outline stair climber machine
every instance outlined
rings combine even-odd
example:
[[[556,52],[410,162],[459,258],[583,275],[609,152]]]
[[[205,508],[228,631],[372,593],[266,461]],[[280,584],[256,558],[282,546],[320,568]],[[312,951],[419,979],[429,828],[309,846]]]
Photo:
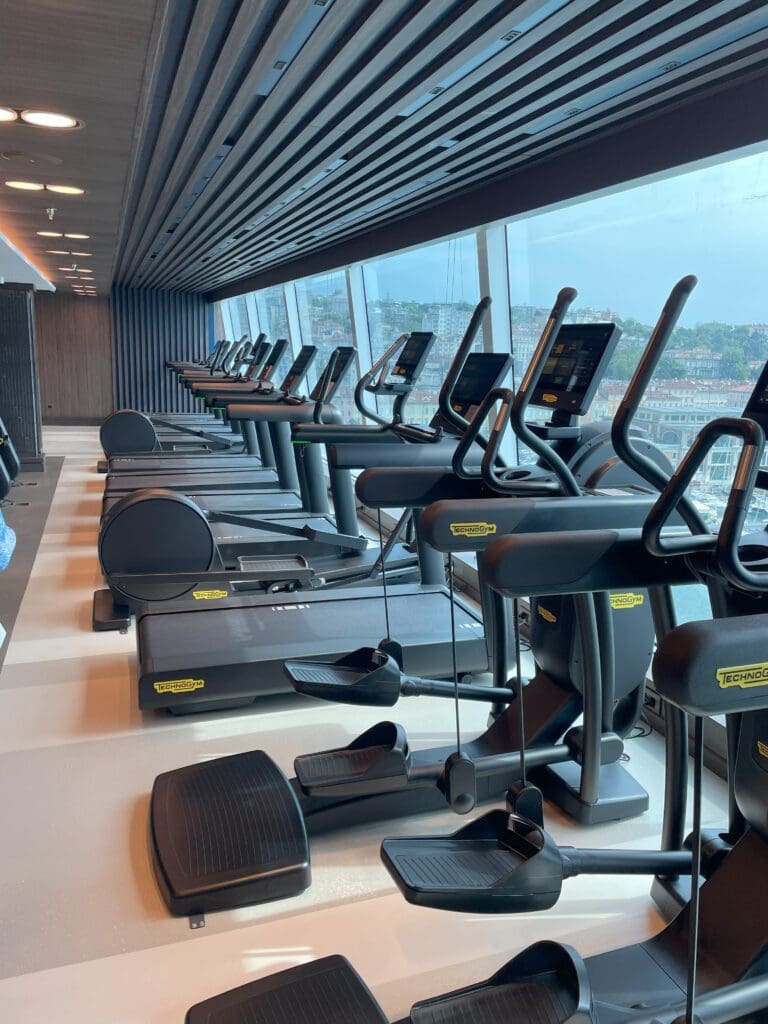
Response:
[[[453,747],[413,751],[401,726],[386,722],[372,728],[347,747],[303,756],[295,761],[296,778],[289,782],[263,750],[222,758],[160,775],[154,785],[151,806],[152,842],[157,876],[171,912],[182,914],[231,907],[296,894],[310,883],[308,836],[340,827],[445,807],[444,779],[459,781],[445,769]],[[530,765],[564,762],[578,756],[567,743],[549,743],[521,756],[517,693],[508,687],[463,686],[455,680],[468,669],[462,662],[461,604],[453,616],[448,600],[443,605],[445,652],[442,662],[428,661],[430,675],[455,678],[448,692],[513,706],[498,717],[481,737],[468,746],[473,757],[483,762],[483,775],[478,780],[478,800],[502,797],[520,773],[521,762],[528,758]],[[622,770],[611,773],[590,820],[621,817],[644,810],[648,797]],[[653,500],[647,494],[628,499],[594,492],[580,500],[592,510],[586,518],[589,526],[641,521],[637,508],[641,498],[646,512]],[[220,857],[203,865],[185,854],[190,820],[202,830],[215,829],[220,842]],[[539,370],[546,365],[574,292],[568,289],[559,295],[534,358]],[[659,356],[694,280],[689,278],[672,295],[652,337]],[[598,727],[589,749],[596,745],[598,774],[603,755],[611,768],[621,752],[621,741]],[[579,500],[566,495],[560,520],[562,530],[583,529]],[[399,637],[425,620],[417,607],[398,624],[392,611],[394,587],[389,594],[391,635]],[[177,678],[206,684],[207,668],[188,664],[183,674],[176,663]],[[536,500],[520,497],[521,517],[531,529],[536,526]],[[595,631],[581,631],[582,660],[599,645]],[[540,518],[546,530],[553,529],[553,497],[547,497]],[[522,411],[527,406],[537,375],[527,376],[523,383]],[[352,632],[358,639],[371,629],[373,611],[365,609],[366,623]],[[263,645],[256,645],[250,672],[256,674]],[[403,644],[404,673],[416,675],[408,660],[409,648]],[[557,696],[553,716],[557,720],[565,701]],[[242,621],[240,636],[252,635],[253,626]],[[455,785],[456,800],[448,799],[459,810],[462,796]],[[367,662],[360,666],[359,676],[371,670]],[[567,721],[555,733],[559,737],[567,726]],[[440,620],[430,614],[430,625]],[[644,653],[650,654],[650,636]],[[318,671],[334,668],[325,663]],[[279,845],[270,838],[280,834]]]
[[[198,451],[246,451],[256,455],[255,439],[244,437],[240,428],[224,424],[216,416],[188,414],[173,418],[162,418],[151,416],[134,409],[121,409],[110,415],[102,424],[100,430],[100,442],[107,458],[97,466],[100,472],[114,472],[131,468],[136,464],[138,469],[150,467],[164,454],[171,456]],[[247,340],[235,348],[230,355],[232,370],[214,379],[220,382],[241,380],[241,374],[255,373],[262,365],[271,347],[262,334],[254,345]],[[186,378],[189,382],[213,379],[214,370],[201,370]]]
[[[279,464],[276,458],[268,423],[263,425],[265,430],[252,430],[253,424],[243,420],[241,427],[247,448],[252,454],[260,450],[261,467],[275,469],[277,476],[271,478],[273,487],[280,487],[282,480],[285,488],[279,498],[277,491],[271,490],[271,508],[300,510],[303,503],[298,492],[299,482],[294,466],[295,460],[291,451],[279,450],[287,465]],[[298,397],[308,371],[317,356],[317,346],[304,345],[279,385],[275,386],[270,379],[246,385],[250,389],[259,389],[248,394],[251,401],[278,402],[289,396]],[[189,455],[172,458],[168,455],[160,468],[167,473],[187,469],[226,469],[234,465],[230,457],[208,455],[200,457]],[[244,509],[243,492],[241,486],[232,492],[188,493],[192,500],[223,511],[236,511]],[[105,495],[102,513],[108,512],[113,504],[122,498],[122,492],[111,496]],[[121,472],[131,456],[117,456],[109,462],[116,465],[116,472]],[[225,385],[222,381],[216,388],[233,388],[246,386],[233,384]],[[150,462],[142,461],[139,468],[156,469]],[[226,412],[226,406],[221,404],[216,411]],[[221,391],[222,399],[230,392]],[[150,456],[141,456],[142,460],[148,460]]]
[[[768,888],[768,650],[768,543],[765,529],[754,536],[742,536],[755,487],[764,488],[768,479],[761,468],[768,422],[768,373],[764,372],[744,418],[719,420],[707,425],[659,498],[642,529],[587,531],[576,536],[555,535],[554,558],[549,534],[497,538],[482,556],[489,577],[502,594],[521,596],[537,581],[531,565],[543,561],[550,591],[573,594],[581,601],[592,593],[630,586],[668,595],[669,585],[702,581],[710,588],[719,617],[670,629],[660,641],[652,664],[655,684],[676,727],[666,737],[665,828],[670,823],[681,839],[679,848],[658,851],[559,848],[539,822],[496,810],[449,837],[385,840],[381,853],[386,865],[412,903],[473,913],[515,913],[549,909],[557,902],[564,879],[580,874],[660,874],[697,881],[664,931],[644,942],[582,958],[572,946],[542,940],[518,953],[487,980],[416,1003],[400,1024],[525,1024],[763,1024],[768,1018]],[[386,1023],[389,1019],[347,959],[334,955],[260,979],[193,1006],[185,1017],[187,1024],[226,1020],[227,1024],[266,1019],[311,1019],[313,1024]],[[718,536],[709,534],[682,495],[714,445],[723,438],[737,438],[744,445]],[[729,830],[720,836],[703,830],[704,718],[726,715],[730,800]],[[684,849],[689,715],[693,720],[693,832]],[[676,510],[692,533],[665,530]]]
[[[200,608],[161,606],[141,610],[137,616],[137,639],[139,651],[139,705],[146,709],[166,708],[178,714],[247,705],[260,696],[292,689],[282,667],[287,653],[308,657],[325,656],[337,657],[362,640],[375,643],[384,628],[383,589],[386,585],[390,599],[387,609],[399,631],[406,665],[413,671],[450,675],[452,666],[447,610],[449,597],[441,556],[435,565],[435,553],[421,543],[417,526],[413,527],[420,582],[397,583],[396,570],[406,552],[400,543],[360,552],[370,561],[365,586],[345,586],[343,590],[325,588],[285,595],[278,604],[273,597],[251,594],[225,600],[226,608],[206,601],[203,621],[196,617]],[[446,376],[449,394],[458,383],[467,395],[467,405],[459,405],[464,413],[479,405],[487,391],[498,383],[509,367],[509,358],[489,353],[472,353],[471,348],[488,302],[479,306]],[[368,429],[373,441],[364,460],[398,462],[425,443],[449,460],[458,440],[447,441],[442,433],[392,421],[392,443],[379,443],[385,428]],[[462,674],[486,669],[488,653],[481,615],[469,604],[457,599],[458,658]],[[329,467],[339,527],[358,522],[348,468]],[[400,349],[392,373],[396,390],[406,386],[408,366],[418,367],[413,344],[431,344],[428,334],[400,341],[390,351]],[[122,576],[110,571],[113,586],[132,587],[171,582],[159,574]],[[173,577],[188,589],[201,585],[201,567],[183,577]],[[370,374],[369,389],[388,388],[388,378],[382,378],[383,365]],[[299,448],[307,457],[314,452],[319,462],[318,444],[302,444]],[[335,480],[349,483],[349,490],[338,498]],[[470,373],[476,393],[462,381],[464,372]],[[217,577],[206,575],[207,584],[215,584]],[[401,434],[411,440],[405,445],[398,439]],[[405,395],[396,403],[401,412]],[[184,682],[195,678],[195,687]]]
[[[535,677],[521,682],[518,602],[510,610],[504,599],[482,586],[484,613],[492,646],[493,688],[419,678],[402,670],[395,633],[376,648],[360,648],[334,662],[287,661],[285,668],[298,693],[358,705],[393,706],[401,696],[422,695],[493,702],[490,729],[467,746],[483,757],[525,750],[524,729],[532,766],[547,796],[575,819],[586,824],[631,816],[647,810],[648,796],[620,764],[624,738],[632,731],[643,708],[646,673],[653,649],[654,626],[648,595],[643,591],[616,592],[596,598],[596,632],[587,632],[604,665],[601,720],[596,727],[577,725],[585,703],[583,623],[576,600],[548,594],[531,601],[531,649],[536,666]],[[489,392],[454,454],[454,474],[372,469],[357,479],[358,497],[371,508],[392,507],[394,493],[402,505],[426,509],[421,519],[424,540],[431,548],[448,554],[450,570],[455,553],[480,552],[494,537],[531,532],[579,531],[597,526],[639,526],[672,467],[656,447],[640,436],[633,442],[658,473],[652,485],[628,460],[618,459],[608,423],[578,423],[587,413],[618,338],[611,324],[563,324],[556,336],[544,334],[516,396],[503,389]],[[671,290],[645,352],[644,366],[657,365],[695,280],[686,277]],[[509,421],[520,444],[528,446],[539,459],[536,465],[503,468],[498,452]],[[500,407],[478,472],[466,460],[488,413],[500,401]],[[651,379],[648,371],[630,384],[623,406],[636,411]],[[531,403],[553,409],[549,425],[529,424],[526,419]],[[368,738],[395,739],[397,727],[387,721],[372,729]],[[511,636],[516,678],[508,683]],[[523,788],[521,800],[540,799],[532,789]],[[521,717],[521,689],[525,688],[525,722]]]
[[[358,534],[349,469],[331,471],[338,530],[331,517],[287,510],[260,516],[255,497],[240,496],[241,511],[219,510],[212,499],[202,507],[187,497],[157,488],[134,492],[112,504],[103,520],[99,540],[100,563],[111,589],[98,591],[94,597],[93,626],[95,630],[126,629],[132,610],[151,601],[176,601],[191,593],[193,607],[202,600],[222,600],[242,590],[268,590],[270,594],[329,586],[374,584],[386,563],[388,576],[405,583],[419,579],[418,560],[411,547],[390,544],[382,555]],[[425,365],[435,337],[426,331],[402,336],[385,354],[395,359],[391,374],[385,356],[359,381],[358,391],[395,396],[393,423],[401,423],[405,404]],[[322,393],[314,404],[313,415],[320,422],[329,415]],[[324,490],[322,464],[315,460],[305,470],[320,478],[319,487]],[[326,375],[337,387],[342,377],[334,377],[332,362]],[[309,402],[288,406],[305,410]],[[197,574],[191,583],[189,573]]]
[[[274,466],[274,457],[267,429],[261,435],[247,434],[239,424],[237,428],[226,425],[232,437],[226,439],[226,444],[211,442],[207,451],[199,455],[188,449],[163,448],[158,434],[158,447],[129,454],[113,455],[108,458],[108,473],[166,471],[175,469],[210,468],[253,464],[257,453],[265,466]],[[186,385],[193,391],[210,385],[215,388],[234,387],[262,388],[276,391],[271,378],[288,345],[287,339],[278,339],[271,348],[265,340],[266,353],[263,363],[257,354],[245,374],[227,379],[207,380]],[[200,436],[205,435],[207,424],[222,425],[209,414],[198,420],[199,428],[195,431],[190,425],[182,428]],[[131,410],[124,410],[113,415],[119,417],[138,415]],[[240,454],[238,459],[233,458],[230,452]],[[148,433],[146,449],[152,441]],[[213,458],[210,451],[222,453]],[[240,452],[235,446],[239,443]]]
[[[161,474],[137,471],[109,474],[105,487],[105,496],[110,497],[149,487],[160,487],[184,493],[237,492],[279,488],[298,491],[301,483],[298,473],[298,460],[294,458],[290,441],[290,426],[286,409],[302,409],[311,417],[317,401],[322,399],[329,416],[339,416],[330,404],[338,388],[354,363],[355,353],[351,346],[338,346],[331,354],[325,368],[308,398],[294,395],[276,396],[269,408],[269,416],[262,417],[270,424],[270,436],[276,464],[274,469],[257,465],[209,470],[204,467],[189,469],[170,469]],[[239,421],[232,426],[240,430]]]

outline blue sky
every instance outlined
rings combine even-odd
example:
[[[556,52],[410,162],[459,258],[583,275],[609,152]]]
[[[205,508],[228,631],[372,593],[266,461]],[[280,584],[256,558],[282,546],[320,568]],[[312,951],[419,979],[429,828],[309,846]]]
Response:
[[[514,302],[548,305],[559,287],[569,284],[579,289],[578,305],[615,309],[622,315],[653,322],[675,279],[692,272],[700,279],[680,322],[687,324],[710,320],[738,323],[768,322],[768,152],[734,160],[523,219],[510,226],[509,249]],[[469,237],[378,261],[366,275],[368,296],[437,301],[479,298],[473,238]]]

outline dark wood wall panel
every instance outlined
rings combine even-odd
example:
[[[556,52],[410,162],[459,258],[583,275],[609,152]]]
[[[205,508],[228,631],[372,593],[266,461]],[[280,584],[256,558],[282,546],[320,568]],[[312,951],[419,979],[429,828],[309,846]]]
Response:
[[[113,410],[113,384],[112,331],[109,299],[72,296],[55,293],[37,292],[35,300],[35,310],[43,422],[98,423]]]

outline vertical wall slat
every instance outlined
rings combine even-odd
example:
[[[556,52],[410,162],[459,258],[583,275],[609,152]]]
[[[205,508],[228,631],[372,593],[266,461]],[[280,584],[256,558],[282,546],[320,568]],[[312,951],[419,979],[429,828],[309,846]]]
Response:
[[[208,313],[206,301],[198,294],[114,286],[112,293],[112,310],[114,329],[115,402],[117,408],[136,408],[146,412],[191,412],[195,407],[190,394],[177,386],[165,366],[166,359],[192,360],[204,358],[208,348]]]

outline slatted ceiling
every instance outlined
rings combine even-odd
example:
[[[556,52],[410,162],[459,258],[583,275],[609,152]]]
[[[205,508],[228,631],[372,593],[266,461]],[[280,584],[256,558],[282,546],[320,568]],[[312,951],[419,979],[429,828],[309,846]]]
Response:
[[[118,267],[119,278],[158,287],[212,291],[277,267],[450,197],[535,159],[634,117],[652,114],[738,74],[764,70],[768,9],[764,3],[711,0],[662,2],[557,0],[517,3],[386,0],[380,3],[348,2],[327,4],[321,19],[237,139],[233,133],[246,93],[264,69],[257,56],[230,104],[195,163],[191,146],[167,173],[176,193],[146,211],[132,249]],[[228,137],[233,144],[203,195],[180,221],[174,204],[221,141]],[[298,23],[308,4],[288,0],[259,51],[278,54],[280,36]],[[198,114],[185,128],[188,141],[210,122],[204,89]]]
[[[0,103],[68,109],[86,121],[82,132],[45,136],[45,149],[64,160],[65,177],[89,188],[84,198],[57,201],[68,228],[92,234],[85,247],[98,284],[220,294],[306,273],[306,266],[331,268],[334,252],[351,243],[367,258],[385,250],[358,246],[355,239],[385,238],[389,249],[407,244],[411,222],[433,208],[440,211],[433,234],[450,234],[462,223],[463,198],[521,173],[535,161],[546,162],[586,142],[646,121],[706,95],[721,95],[749,76],[768,76],[768,4],[760,0],[326,0],[106,0],[75,0],[67,5],[27,0],[24,19],[4,19]],[[61,285],[60,260],[44,250],[71,246],[35,237],[44,204],[37,194],[13,194],[0,183],[0,229],[4,229]],[[11,143],[32,147],[33,134],[0,124],[0,156]],[[756,107],[751,142],[768,134]],[[489,219],[508,214],[503,199],[497,199]]]

